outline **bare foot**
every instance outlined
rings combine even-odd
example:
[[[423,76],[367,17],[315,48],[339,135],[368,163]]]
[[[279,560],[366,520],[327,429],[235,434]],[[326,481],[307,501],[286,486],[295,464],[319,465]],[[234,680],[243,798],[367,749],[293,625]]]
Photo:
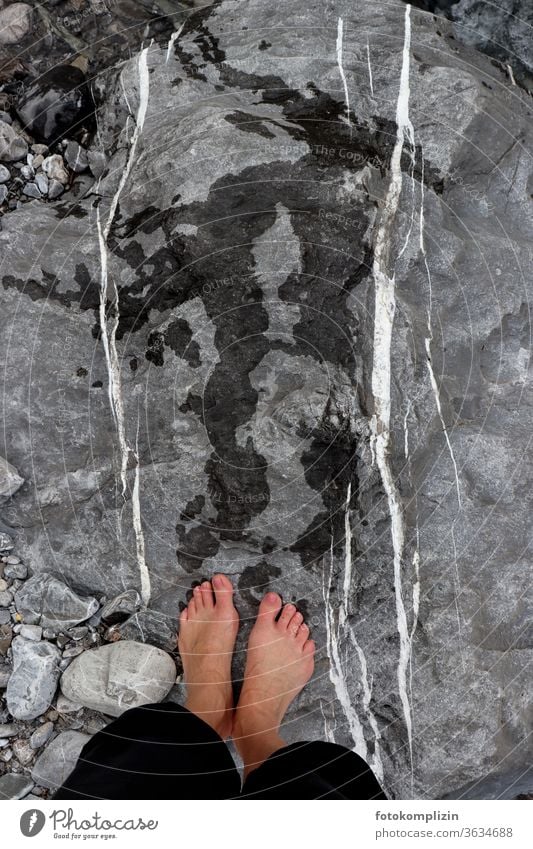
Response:
[[[303,621],[303,617],[292,604],[285,604],[277,622],[276,617],[283,605],[280,596],[274,593],[267,593],[261,602],[257,619],[249,638],[246,665],[242,689],[235,715],[232,734],[245,765],[245,775],[285,743],[279,736],[280,725],[288,707],[312,676],[314,665],[315,643],[309,639],[309,628]]]
[[[233,586],[226,576],[218,574],[213,577],[212,582],[206,581],[194,588],[192,598],[187,608],[181,612],[178,645],[183,664],[187,695],[186,707],[206,722],[224,739],[230,734],[233,716],[233,696],[231,680],[231,661],[239,623],[238,614],[233,604]]]

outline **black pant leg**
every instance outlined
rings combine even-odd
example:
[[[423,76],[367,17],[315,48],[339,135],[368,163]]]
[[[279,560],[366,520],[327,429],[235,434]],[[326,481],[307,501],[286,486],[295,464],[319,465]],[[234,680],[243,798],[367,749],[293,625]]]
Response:
[[[170,702],[146,705],[128,710],[91,738],[82,750],[75,768],[55,795],[54,799],[94,798],[99,799],[223,799],[238,796],[241,785],[240,777],[227,746],[215,731],[201,719],[183,707]]]
[[[280,749],[268,758],[262,765],[250,773],[244,784],[241,798],[256,799],[377,799],[381,800],[387,798],[371,769],[361,757],[341,745],[317,741],[315,742],[300,742]]]

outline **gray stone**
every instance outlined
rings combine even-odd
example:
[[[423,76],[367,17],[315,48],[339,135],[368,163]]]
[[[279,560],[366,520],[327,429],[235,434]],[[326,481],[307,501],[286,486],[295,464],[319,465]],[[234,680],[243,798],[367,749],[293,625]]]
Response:
[[[0,532],[0,551],[5,552],[12,550],[14,548],[14,544],[12,539],[9,534]]]
[[[42,169],[51,181],[56,181],[64,185],[68,184],[68,173],[65,168],[62,156],[58,154],[54,154],[47,157],[42,164]]]
[[[22,766],[26,766],[35,758],[35,753],[29,742],[26,740],[15,740],[12,746],[14,755]]]
[[[11,175],[7,167],[3,165],[0,165],[0,184],[6,183],[10,179]],[[0,490],[1,488],[1,480],[2,476],[1,471],[1,466],[2,462],[7,462],[0,459]]]
[[[0,625],[5,625],[10,623],[11,621],[11,615],[8,609],[6,609],[2,608],[1,610],[0,608]]]
[[[12,628],[7,624],[3,625],[0,625],[0,654],[5,656],[10,648],[12,642],[13,632]]]
[[[7,590],[9,585],[7,581],[3,578],[0,578],[0,592]]]
[[[59,693],[56,702],[56,709],[59,714],[66,714],[75,713],[80,710],[84,706],[80,703],[72,700],[66,697],[63,693]]]
[[[96,179],[99,179],[103,174],[107,166],[107,158],[103,152],[96,150],[88,150],[87,155],[88,161],[91,172]]]
[[[109,715],[118,716],[129,708],[152,702],[161,701],[175,683],[176,673],[174,662],[165,652],[153,647],[131,641],[121,641],[116,643],[86,652],[74,660],[69,668],[61,677],[61,689],[64,695],[73,700],[77,699],[85,706]]]
[[[64,185],[59,181],[55,179],[51,178],[49,182],[48,191],[48,199],[52,200],[56,199],[62,195],[65,189]]]
[[[69,167],[76,173],[80,173],[86,170],[89,166],[87,155],[87,151],[76,142],[72,140],[69,141],[65,150],[64,157]]]
[[[21,560],[20,559],[17,555],[11,555],[8,555],[5,561],[8,566],[13,566],[21,564]]]
[[[86,637],[89,632],[88,626],[79,626],[68,630],[68,634],[71,639],[77,641],[81,640]]]
[[[27,578],[28,571],[26,566],[20,562],[16,564],[9,564],[5,566],[4,572],[5,576],[10,579],[14,579],[23,580]]]
[[[13,736],[16,736],[19,730],[17,726],[11,723],[7,724],[0,724],[0,738],[5,738]]]
[[[42,627],[35,625],[22,625],[19,633],[23,637],[29,640],[38,641],[42,640]]]
[[[135,614],[122,623],[109,630],[115,634],[119,634],[122,639],[139,641],[151,644],[166,651],[173,651],[176,647],[177,633],[176,620],[157,611],[149,610],[143,610]]]
[[[107,624],[113,624],[125,620],[132,614],[139,610],[142,605],[141,597],[135,588],[125,591],[104,604],[100,612],[102,621]]]
[[[98,603],[94,597],[81,597],[61,580],[49,573],[44,572],[29,579],[15,595],[15,603],[18,611],[28,624],[39,624],[44,628],[68,628],[84,621],[94,614],[98,607]]]
[[[19,2],[14,2],[0,11],[0,44],[5,45],[13,45],[17,44],[26,36],[30,33],[32,21],[32,12],[31,7],[27,4]]]
[[[73,658],[78,656],[84,651],[84,647],[79,645],[72,645],[66,647],[63,652],[62,657],[65,658]]]
[[[31,145],[31,149],[34,154],[43,156],[47,154],[49,149],[47,145],[39,143],[35,143]]]
[[[29,182],[24,186],[23,190],[23,194],[29,197],[37,199],[41,199],[41,194],[37,185],[33,182]]]
[[[19,474],[15,467],[2,457],[0,457],[0,504],[4,499],[6,500],[15,494],[23,484],[24,480]],[[5,167],[0,165],[0,182],[4,182],[2,179],[1,169]]]
[[[54,790],[58,789],[63,783],[73,769],[84,745],[90,740],[89,735],[75,731],[64,731],[52,740],[38,758],[34,766],[31,774],[33,781],[41,786]]]
[[[47,721],[34,731],[30,738],[30,744],[33,749],[38,749],[45,745],[51,737],[54,732],[54,723]]]
[[[4,664],[0,664],[0,689],[4,689],[8,686],[9,679],[12,673],[12,668]]]
[[[39,190],[42,195],[48,195],[48,179],[44,173],[38,173],[35,177],[35,182]]]
[[[0,204],[4,203],[7,199],[8,197],[8,190],[6,186],[4,185],[0,185]]]
[[[27,776],[19,774],[7,773],[0,777],[0,799],[9,800],[24,799],[32,789],[35,783]]]
[[[35,173],[33,168],[29,165],[23,165],[20,170],[20,174],[22,178],[28,181],[33,179]],[[28,157],[29,159],[29,154]]]
[[[12,603],[13,599],[13,594],[8,590],[0,591],[0,607],[8,607]]]
[[[13,162],[25,158],[27,151],[27,144],[15,131],[10,125],[0,121],[0,162]]]
[[[10,125],[12,124],[12,119],[9,113],[5,111],[0,109],[0,121],[4,122]]]
[[[60,671],[58,667],[61,652],[50,643],[44,642],[35,643],[18,636],[12,642],[13,660],[13,672],[7,685],[6,698],[8,708],[13,717],[17,719],[30,720],[42,715],[49,708],[56,689]]]

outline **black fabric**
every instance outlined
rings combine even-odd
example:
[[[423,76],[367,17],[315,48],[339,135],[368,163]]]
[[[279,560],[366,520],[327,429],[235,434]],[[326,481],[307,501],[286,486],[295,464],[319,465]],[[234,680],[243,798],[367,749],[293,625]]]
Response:
[[[82,750],[75,768],[55,795],[54,799],[277,799],[387,799],[372,771],[360,757],[340,745],[323,742],[299,742],[277,751],[249,775],[242,788],[239,773],[227,746],[211,727],[185,708],[169,701],[128,710],[91,738]]]

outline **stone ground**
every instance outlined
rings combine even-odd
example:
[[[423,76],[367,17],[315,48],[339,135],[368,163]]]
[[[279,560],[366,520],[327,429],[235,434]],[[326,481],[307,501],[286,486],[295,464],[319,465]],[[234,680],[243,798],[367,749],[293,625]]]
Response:
[[[313,0],[281,9],[257,0],[212,4],[86,0],[47,1],[34,8],[0,1],[0,182],[3,375],[0,496],[0,797],[46,797],[66,776],[85,741],[124,706],[183,696],[175,637],[177,614],[193,584],[219,569],[233,576],[243,625],[234,662],[237,690],[246,637],[263,591],[273,588],[304,611],[318,645],[316,676],[289,712],[285,736],[337,740],[365,756],[394,798],[511,798],[532,793],[529,665],[532,654],[530,491],[531,349],[531,61],[526,3],[510,2],[484,16],[473,0],[416,4]]]

